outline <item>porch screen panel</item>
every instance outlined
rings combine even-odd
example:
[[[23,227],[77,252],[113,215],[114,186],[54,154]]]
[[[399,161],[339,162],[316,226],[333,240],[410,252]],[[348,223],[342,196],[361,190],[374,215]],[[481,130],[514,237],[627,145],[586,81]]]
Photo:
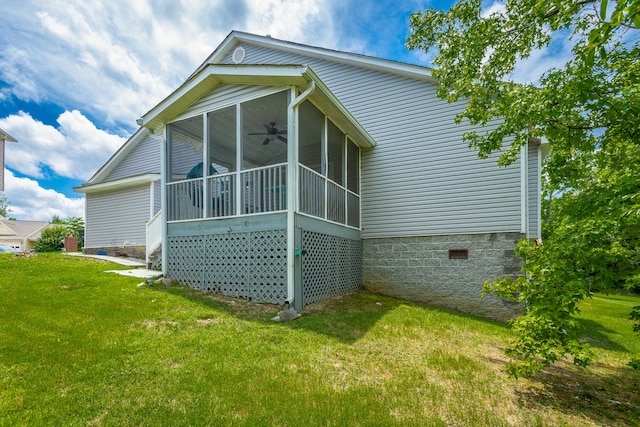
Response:
[[[327,170],[327,177],[339,185],[344,185],[344,167],[345,163],[344,154],[345,134],[334,124],[330,121],[328,121],[327,132],[327,157],[328,161]]]
[[[360,227],[360,197],[352,192],[347,192],[347,225],[358,228]]]
[[[245,170],[287,162],[287,143],[288,139],[287,130],[287,119],[288,91],[283,91],[275,94],[248,101],[241,104],[242,152],[243,163],[242,168]]]
[[[209,162],[213,167],[208,174],[221,174],[236,171],[236,109],[234,105],[226,108],[208,113],[209,145]]]
[[[324,174],[322,160],[323,155],[324,125],[325,117],[323,113],[319,110],[309,101],[305,101],[299,108],[299,162],[320,174]]]
[[[235,105],[225,108],[208,113],[208,125],[209,147],[208,151],[210,168],[207,172],[210,176],[208,188],[209,194],[205,201],[209,204],[209,217],[219,217],[236,215],[236,194],[236,175],[231,173],[237,170],[236,151],[236,135],[237,117]]]
[[[203,175],[204,171],[203,164],[203,119],[201,115],[168,124],[168,169],[170,173],[167,186],[167,218],[170,221],[202,218],[204,212]]]
[[[187,179],[189,172],[193,170],[193,174],[198,174],[197,165],[202,163],[203,141],[203,121],[202,116],[197,116],[191,118],[168,124],[169,152],[168,154],[170,174],[169,181],[177,181]],[[202,176],[202,169],[200,164],[199,176]]]
[[[348,138],[347,141],[347,189],[354,193],[359,194],[360,182],[360,150],[352,140]]]

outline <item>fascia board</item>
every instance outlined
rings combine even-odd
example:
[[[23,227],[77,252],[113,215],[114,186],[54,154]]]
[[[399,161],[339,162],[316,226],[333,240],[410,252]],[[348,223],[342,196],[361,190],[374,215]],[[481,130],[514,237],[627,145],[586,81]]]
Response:
[[[33,231],[27,235],[23,237],[23,240],[36,240],[32,238],[35,235],[39,232],[41,232],[46,228],[50,228],[48,227],[55,225],[53,224],[45,223],[40,227]]]
[[[80,193],[89,194],[124,188],[152,182],[160,180],[161,176],[160,174],[145,174],[137,176],[125,178],[113,181],[100,183],[91,185],[84,185],[74,188],[74,191]]]
[[[238,45],[242,43],[248,43],[268,48],[272,48],[293,53],[303,53],[310,56],[330,61],[353,65],[422,80],[437,84],[437,80],[432,77],[430,69],[424,66],[410,64],[364,55],[311,46],[237,31],[233,31],[225,39],[198,69],[205,67],[209,63],[219,63]]]
[[[317,91],[310,98],[321,104],[326,113],[333,113],[332,116],[340,121],[346,132],[364,148],[370,148],[376,145],[375,141],[310,67],[297,65],[226,65],[212,64],[205,67],[189,81],[175,91],[142,118],[142,126],[158,129],[165,125],[196,101],[220,84],[244,84],[278,86],[295,86],[304,91],[312,80],[316,83]]]
[[[12,228],[7,224],[3,222],[1,225],[2,227],[12,233],[13,233],[13,236],[18,236],[18,233]],[[3,234],[2,237],[10,236],[10,234]]]
[[[245,84],[279,86],[297,85],[306,83],[304,79],[304,74],[308,67],[296,65],[224,65],[212,64],[204,68],[141,118],[138,123],[142,126],[155,130],[160,128],[189,106],[220,84]]]
[[[9,142],[18,142],[17,140],[6,132],[4,130],[0,129],[0,140],[3,140]]]

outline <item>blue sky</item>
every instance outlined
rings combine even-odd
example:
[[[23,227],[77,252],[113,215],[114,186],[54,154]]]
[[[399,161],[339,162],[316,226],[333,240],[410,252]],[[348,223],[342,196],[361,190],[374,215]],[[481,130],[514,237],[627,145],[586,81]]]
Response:
[[[5,194],[10,201],[10,216],[23,220],[49,220],[54,217],[84,216],[84,198],[72,189],[89,179],[136,129],[135,120],[148,111],[177,87],[218,45],[233,29],[295,42],[428,66],[430,60],[424,52],[408,52],[404,46],[410,13],[430,7],[448,9],[453,2],[448,0],[139,0],[133,2],[121,0],[24,0],[20,2],[6,1],[0,4],[3,27],[0,31],[0,127],[20,142],[6,145]],[[487,0],[487,11],[500,4]],[[544,52],[529,63],[539,65]]]

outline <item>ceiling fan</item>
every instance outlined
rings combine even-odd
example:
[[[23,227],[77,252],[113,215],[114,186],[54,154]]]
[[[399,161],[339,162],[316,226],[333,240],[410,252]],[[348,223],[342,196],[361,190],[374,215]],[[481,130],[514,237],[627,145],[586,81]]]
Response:
[[[263,124],[267,132],[257,133],[248,133],[248,135],[266,135],[266,137],[262,144],[265,145],[270,144],[268,143],[276,138],[285,143],[287,143],[287,138],[282,136],[283,134],[287,134],[287,130],[279,130],[275,127],[276,123],[271,121],[269,124]]]

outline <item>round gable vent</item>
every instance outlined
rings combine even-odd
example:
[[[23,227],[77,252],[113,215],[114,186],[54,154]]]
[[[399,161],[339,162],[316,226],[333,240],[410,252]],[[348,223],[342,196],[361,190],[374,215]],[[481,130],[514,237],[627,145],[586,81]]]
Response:
[[[238,47],[234,50],[233,54],[232,59],[235,64],[239,64],[242,63],[245,58],[246,53],[244,48],[242,47]]]

